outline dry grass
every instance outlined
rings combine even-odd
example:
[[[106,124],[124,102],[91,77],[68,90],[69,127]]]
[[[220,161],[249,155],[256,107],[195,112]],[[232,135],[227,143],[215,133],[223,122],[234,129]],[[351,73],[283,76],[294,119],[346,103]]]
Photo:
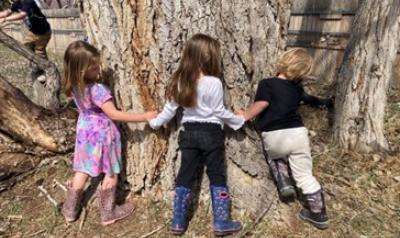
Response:
[[[351,152],[341,151],[330,144],[330,130],[327,112],[305,107],[301,109],[307,126],[317,134],[312,139],[315,166],[314,171],[316,176],[322,183],[326,192],[328,211],[331,218],[331,227],[324,231],[320,231],[298,220],[295,216],[300,208],[299,202],[290,204],[294,214],[289,227],[273,226],[267,214],[248,237],[353,237],[357,238],[376,237],[400,237],[400,165],[398,153],[382,153],[365,155]],[[83,218],[70,225],[66,225],[60,213],[37,189],[38,184],[42,184],[57,201],[61,203],[64,198],[64,192],[53,184],[53,179],[64,182],[72,175],[68,161],[71,156],[69,155],[57,160],[53,160],[36,171],[34,175],[16,185],[10,190],[1,194],[0,199],[0,237],[139,237],[163,226],[161,230],[150,237],[170,237],[166,224],[171,214],[171,208],[163,203],[156,203],[148,199],[132,196],[127,199],[135,203],[137,208],[134,214],[125,220],[108,227],[101,227],[99,220],[99,212],[95,202],[88,207],[88,211],[81,230],[79,228]],[[1,62],[0,73],[11,79],[25,91],[30,89],[23,86],[26,62],[17,60],[17,56],[0,47],[0,58]],[[189,230],[181,237],[213,237],[211,230],[211,213],[209,204],[201,204],[190,224]],[[387,136],[393,148],[400,143],[400,122],[398,118],[400,110],[400,99],[395,96],[399,93],[393,93],[388,105],[385,128]],[[244,227],[250,227],[253,221],[247,217],[243,217]]]

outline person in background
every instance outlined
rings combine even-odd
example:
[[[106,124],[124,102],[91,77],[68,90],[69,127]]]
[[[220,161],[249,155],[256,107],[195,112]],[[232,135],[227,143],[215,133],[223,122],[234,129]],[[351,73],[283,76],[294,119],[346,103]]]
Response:
[[[0,25],[9,22],[23,20],[29,30],[24,39],[22,43],[33,51],[39,56],[45,59],[48,59],[46,48],[50,40],[52,34],[50,25],[46,17],[42,12],[39,7],[34,0],[18,0],[13,2],[10,8],[1,12],[0,13]],[[32,69],[31,74],[32,74],[32,78],[40,80],[45,80],[45,77],[38,77],[43,75],[44,71],[35,65],[31,64]]]

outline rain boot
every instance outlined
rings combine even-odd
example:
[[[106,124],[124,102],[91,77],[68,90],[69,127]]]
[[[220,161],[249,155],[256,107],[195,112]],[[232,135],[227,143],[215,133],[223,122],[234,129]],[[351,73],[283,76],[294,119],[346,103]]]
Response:
[[[214,234],[218,236],[222,236],[231,234],[238,231],[243,227],[239,221],[234,221],[230,219],[230,203],[231,201],[228,189],[227,187],[211,186],[210,189],[212,199],[213,217],[214,215],[213,226]]]
[[[316,192],[311,194],[303,194],[304,203],[304,207],[300,212],[299,216],[301,219],[310,223],[314,226],[319,229],[324,229],[328,228],[329,224],[329,219],[326,212],[326,207],[324,198],[324,194],[322,189],[321,189]]]
[[[184,233],[186,231],[188,223],[187,218],[188,209],[190,200],[191,193],[191,189],[185,187],[179,186],[181,187],[176,187],[175,192],[174,202],[173,215],[172,223],[170,227],[171,233],[175,235],[180,235]]]

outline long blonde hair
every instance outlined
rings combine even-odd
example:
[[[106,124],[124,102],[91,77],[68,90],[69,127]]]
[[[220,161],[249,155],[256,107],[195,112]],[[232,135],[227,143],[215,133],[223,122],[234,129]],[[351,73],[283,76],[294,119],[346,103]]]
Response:
[[[195,107],[197,103],[196,101],[197,95],[196,91],[197,87],[197,82],[200,76],[200,73],[211,76],[220,77],[222,72],[221,61],[221,48],[219,42],[210,36],[203,34],[196,34],[187,41],[177,70],[173,74],[169,84],[167,87],[166,94],[167,99],[173,100],[178,104],[184,107]]]
[[[64,55],[64,82],[63,87],[65,92],[67,96],[70,96],[74,88],[78,89],[78,93],[83,93],[86,86],[88,84],[101,81],[100,77],[96,79],[86,79],[85,76],[86,72],[90,66],[97,64],[101,65],[101,56],[98,50],[93,46],[83,41],[75,41],[68,46]]]
[[[312,57],[308,54],[306,50],[299,48],[294,48],[284,52],[279,58],[277,64],[277,74],[284,73],[288,80],[301,80],[305,76],[309,74],[311,70],[313,65],[313,61]]]

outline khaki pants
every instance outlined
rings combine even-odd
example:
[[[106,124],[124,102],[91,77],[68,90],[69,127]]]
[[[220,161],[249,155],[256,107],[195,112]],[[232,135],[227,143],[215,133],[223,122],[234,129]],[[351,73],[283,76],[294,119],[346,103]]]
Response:
[[[51,36],[51,31],[48,32],[48,33],[41,35],[37,35],[29,31],[24,40],[23,43],[25,45],[33,51],[38,55],[46,59],[47,59],[47,55],[46,48],[47,45],[50,40]]]
[[[320,185],[312,173],[313,161],[312,161],[310,145],[308,135],[308,130],[304,127],[295,128],[285,129],[267,132],[263,132],[262,136],[265,149],[268,155],[269,159],[287,158],[297,187],[302,189],[303,194],[310,194],[318,191],[321,187]]]

